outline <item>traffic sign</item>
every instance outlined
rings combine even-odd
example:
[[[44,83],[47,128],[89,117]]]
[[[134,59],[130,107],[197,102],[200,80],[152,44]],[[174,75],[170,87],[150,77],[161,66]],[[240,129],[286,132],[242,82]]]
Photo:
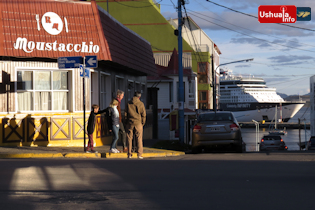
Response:
[[[90,73],[90,69],[86,68],[85,69],[85,77],[89,78],[90,76],[89,77]]]
[[[79,56],[75,56],[73,57],[59,57],[58,60],[58,68],[79,68],[79,65],[83,63],[83,57]]]
[[[96,68],[98,67],[97,56],[85,56],[85,61],[86,67],[92,68]]]
[[[85,72],[85,77],[89,78],[90,70],[91,69],[86,68],[85,69],[83,65],[79,65],[80,73],[80,77],[83,77],[83,72]]]
[[[79,65],[80,75],[80,77],[83,77],[83,74],[84,70],[83,65]]]

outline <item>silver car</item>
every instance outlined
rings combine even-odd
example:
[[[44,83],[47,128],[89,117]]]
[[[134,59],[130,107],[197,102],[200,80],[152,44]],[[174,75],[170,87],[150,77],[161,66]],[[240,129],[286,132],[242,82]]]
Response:
[[[192,141],[192,149],[193,153],[199,152],[202,147],[220,148],[223,147],[227,148],[231,148],[237,152],[242,152],[244,149],[244,145],[242,139],[241,130],[239,125],[237,121],[232,112],[226,111],[219,111],[217,112],[208,112],[200,114],[197,118],[197,122],[193,128]]]
[[[287,150],[288,148],[285,144],[285,143],[280,135],[266,135],[261,139],[260,146],[260,151],[271,150]]]

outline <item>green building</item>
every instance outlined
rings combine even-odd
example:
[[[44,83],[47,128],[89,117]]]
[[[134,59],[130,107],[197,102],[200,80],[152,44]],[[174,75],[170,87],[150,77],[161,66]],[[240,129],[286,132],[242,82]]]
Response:
[[[122,1],[116,0],[110,0],[107,2],[96,2],[101,7],[122,24],[130,29],[151,43],[152,50],[154,54],[156,64],[163,66],[167,66],[171,57],[174,48],[178,51],[178,41],[174,31],[177,27],[177,20],[167,20],[160,14],[160,5],[151,0],[136,1],[126,0]],[[183,29],[183,68],[191,68],[197,75],[197,90],[198,99],[196,102],[196,109],[200,108],[213,109],[213,69],[220,64],[218,64],[218,55],[221,53],[214,53],[214,60],[217,60],[213,66],[211,60],[212,52],[218,52],[217,48],[211,40],[200,39],[196,43],[188,40],[189,36],[195,37],[194,33],[198,33],[202,34],[201,29],[189,18],[190,26],[186,20]],[[187,32],[187,27],[191,31]]]

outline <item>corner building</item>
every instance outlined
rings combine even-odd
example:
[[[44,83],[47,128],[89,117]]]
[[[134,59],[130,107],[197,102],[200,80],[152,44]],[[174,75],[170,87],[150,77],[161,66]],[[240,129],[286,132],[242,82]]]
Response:
[[[80,75],[79,68],[58,68],[57,59],[61,57],[86,56],[96,55],[98,60],[98,67],[90,70],[89,78],[85,78],[86,102],[86,121],[88,118],[92,104],[98,104],[102,110],[108,106],[117,89],[125,91],[125,97],[122,102],[122,108],[124,109],[126,102],[131,99],[135,91],[141,91],[143,96],[141,100],[146,101],[146,76],[155,75],[156,71],[151,45],[147,41],[118,22],[94,2],[77,1],[25,0],[17,0],[7,1],[1,0],[0,5],[0,135],[0,146],[37,146],[83,146],[83,79]],[[112,138],[109,134],[104,115],[98,115],[95,132],[94,131],[95,147],[110,143]],[[149,112],[147,125],[144,130],[144,138],[150,138],[152,131]]]

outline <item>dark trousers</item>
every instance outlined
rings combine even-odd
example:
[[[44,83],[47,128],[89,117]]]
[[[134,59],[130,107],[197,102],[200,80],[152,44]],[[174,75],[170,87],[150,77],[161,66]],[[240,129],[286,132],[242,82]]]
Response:
[[[93,132],[92,134],[88,134],[89,142],[88,140],[88,145],[86,149],[87,152],[91,147],[91,150],[94,150],[93,144],[94,146],[93,136]]]
[[[121,121],[119,124],[119,133],[120,139],[123,145],[123,148],[127,148],[126,141],[126,134],[123,123]]]

